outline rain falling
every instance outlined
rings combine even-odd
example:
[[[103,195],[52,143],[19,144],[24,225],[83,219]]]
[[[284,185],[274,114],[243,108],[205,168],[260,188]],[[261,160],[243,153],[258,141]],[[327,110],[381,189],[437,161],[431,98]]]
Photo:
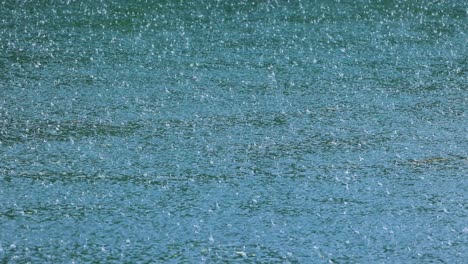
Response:
[[[273,0],[80,0],[0,0],[0,263],[440,263],[462,263],[468,260],[468,108],[468,1],[458,0]]]

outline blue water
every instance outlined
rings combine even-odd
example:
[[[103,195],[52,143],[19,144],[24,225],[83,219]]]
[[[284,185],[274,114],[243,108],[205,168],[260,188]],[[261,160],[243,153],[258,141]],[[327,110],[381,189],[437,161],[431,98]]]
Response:
[[[289,1],[196,1],[11,1],[0,1],[0,263],[232,263],[464,263],[468,258],[468,125],[467,119],[468,61],[468,4],[464,1],[449,0]]]

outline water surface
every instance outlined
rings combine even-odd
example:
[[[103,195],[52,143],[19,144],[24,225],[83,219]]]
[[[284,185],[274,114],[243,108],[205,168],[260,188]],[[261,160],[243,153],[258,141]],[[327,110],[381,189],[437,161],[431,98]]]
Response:
[[[0,263],[87,263],[153,262],[346,263],[460,263],[468,258],[467,115],[467,3],[455,0],[439,1],[295,1],[116,1],[2,1],[0,5]]]

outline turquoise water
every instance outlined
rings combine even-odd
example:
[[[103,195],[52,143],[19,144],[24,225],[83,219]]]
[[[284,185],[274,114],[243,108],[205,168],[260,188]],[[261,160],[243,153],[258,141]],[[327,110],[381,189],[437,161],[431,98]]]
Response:
[[[277,263],[461,263],[468,258],[468,166],[468,121],[466,117],[468,78],[468,3],[454,0],[440,1],[363,1],[228,1],[0,1],[0,263],[135,263],[162,262],[215,263],[220,262]]]

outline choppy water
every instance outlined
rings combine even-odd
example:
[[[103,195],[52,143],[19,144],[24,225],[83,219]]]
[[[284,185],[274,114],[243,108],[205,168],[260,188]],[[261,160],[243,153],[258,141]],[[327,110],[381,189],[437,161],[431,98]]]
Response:
[[[468,80],[467,21],[468,3],[456,0],[438,1],[311,1],[195,1],[5,1],[0,1],[0,263],[101,263],[190,262],[393,263],[425,262],[460,263],[468,259],[468,200],[467,169],[468,151],[467,92]]]

